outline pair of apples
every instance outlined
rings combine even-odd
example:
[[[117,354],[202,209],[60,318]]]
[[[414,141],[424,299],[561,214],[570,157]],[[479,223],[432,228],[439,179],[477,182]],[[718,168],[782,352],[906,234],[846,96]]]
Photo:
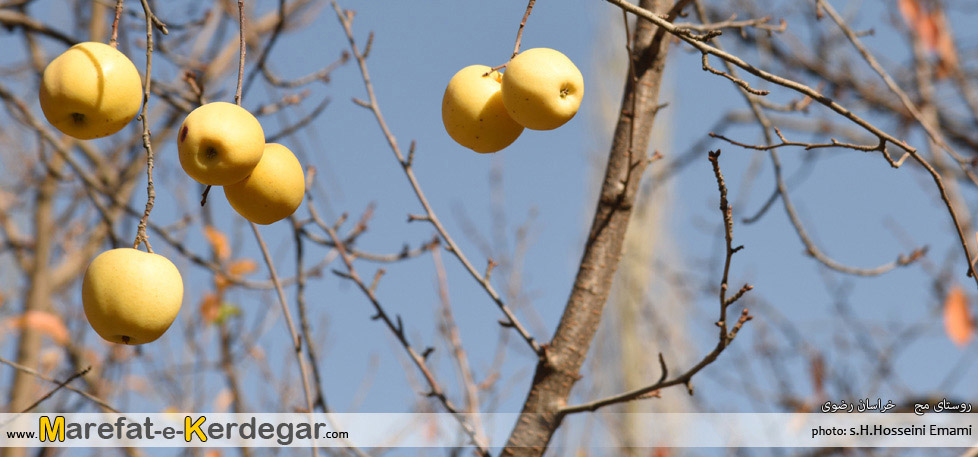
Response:
[[[473,65],[462,69],[452,77],[443,97],[442,118],[446,131],[459,144],[480,153],[496,152],[512,144],[526,128],[537,130],[551,130],[563,125],[576,114],[581,103],[584,88],[582,74],[569,58],[558,51],[547,48],[534,48],[516,55],[506,66],[506,71],[501,74],[484,65]]]
[[[188,115],[179,132],[178,147],[181,165],[190,176],[203,184],[224,186],[228,200],[238,213],[254,223],[269,224],[291,215],[301,202],[305,188],[304,172],[294,154],[282,145],[266,143],[261,125],[250,113],[236,105],[218,102],[204,105]],[[143,344],[156,340],[170,327],[182,306],[183,282],[179,270],[166,257],[130,248],[119,248],[100,253],[88,266],[82,283],[82,299],[86,316],[94,330],[106,341],[125,344]],[[53,60],[44,70],[39,96],[42,111],[50,123],[65,134],[78,139],[93,139],[109,136],[121,130],[137,115],[142,104],[143,90],[140,74],[130,59],[113,47],[98,42],[86,42],[75,45]]]
[[[178,149],[181,166],[191,178],[205,185],[222,186],[228,201],[237,212],[251,222],[266,225],[288,217],[299,207],[305,193],[305,176],[301,165],[293,153],[283,145],[265,142],[264,132],[259,122],[251,113],[237,105],[224,102],[212,102],[198,107],[186,117],[178,133]]]

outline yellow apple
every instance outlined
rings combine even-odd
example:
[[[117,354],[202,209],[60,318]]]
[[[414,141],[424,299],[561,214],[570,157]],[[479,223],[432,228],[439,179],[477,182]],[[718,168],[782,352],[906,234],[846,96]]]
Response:
[[[44,71],[39,94],[39,101],[43,112],[48,121],[61,132],[78,139],[93,139],[107,136],[118,132],[136,116],[142,104],[142,84],[139,73],[134,65],[123,53],[108,45],[96,42],[85,42],[73,46],[50,62]]]
[[[86,316],[93,329],[105,340],[115,343],[137,345],[151,342],[157,339],[169,328],[181,308],[183,293],[183,284],[181,276],[174,264],[162,256],[129,248],[120,248],[102,252],[90,263],[83,278],[82,299]]]
[[[301,203],[305,190],[305,178],[302,166],[292,152],[284,146],[274,143],[267,143],[260,161],[248,177],[237,183],[224,187],[225,194],[232,207],[242,216],[254,223],[265,225],[284,219],[293,213]]]
[[[577,112],[582,100],[584,86],[582,74],[569,58],[558,51],[547,48],[533,48],[520,53],[509,62],[503,75],[501,87],[503,101],[509,114],[514,120],[527,128],[535,130],[549,130],[557,128],[571,119]]]
[[[499,151],[514,142],[523,131],[523,127],[510,118],[503,103],[500,87],[501,74],[494,71],[487,75],[491,68],[480,64],[463,68],[452,77],[443,96],[442,115],[444,126],[449,135],[459,144],[480,153],[489,153]]]
[[[229,185],[240,181],[250,174],[261,158],[265,143],[264,132],[259,122],[251,113],[237,105],[225,102],[213,102],[201,106],[192,111],[185,119],[178,133],[178,149],[180,162],[185,172],[196,181],[206,185]]]

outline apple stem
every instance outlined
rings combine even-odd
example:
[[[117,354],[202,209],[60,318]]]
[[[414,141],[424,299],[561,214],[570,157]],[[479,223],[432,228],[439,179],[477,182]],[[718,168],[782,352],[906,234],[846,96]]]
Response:
[[[245,61],[246,49],[244,22],[243,0],[238,0],[237,4],[239,15],[239,61],[237,81],[236,91],[234,100],[237,105],[241,105],[243,78]]]
[[[488,76],[494,72],[506,67],[507,66],[509,62],[508,62],[501,65],[494,67],[490,68],[490,70],[483,74],[483,78],[484,77]]]
[[[529,0],[528,4],[523,17],[520,23],[517,34],[513,52],[510,59],[511,59],[518,55],[520,50],[523,31],[529,16],[530,15],[536,0]],[[493,72],[506,67],[508,62],[492,68],[482,76],[488,76]]]
[[[146,154],[147,198],[144,212],[139,222],[133,248],[138,249],[139,244],[144,243],[149,254],[154,252],[147,233],[148,220],[155,203],[155,189],[153,176],[154,164],[154,154],[152,146],[150,127],[148,119],[148,105],[151,91],[152,77],[152,59],[154,47],[153,28],[155,23],[163,34],[167,33],[166,27],[153,13],[147,0],[141,0],[142,7],[146,18],[146,55],[145,78],[143,86],[142,108],[138,117],[142,125],[142,141]]]
[[[111,46],[114,48],[118,48],[118,28],[121,16],[123,9],[123,4],[124,0],[116,0],[114,20],[112,24],[112,29],[111,38],[109,44]]]
[[[207,185],[205,189],[202,194],[202,199],[200,203],[201,207],[205,206],[207,199],[209,193],[212,187],[211,185]]]
[[[518,54],[520,49],[522,36],[525,25],[535,3],[535,0],[529,0],[528,4],[521,22],[519,26],[514,48],[511,58],[516,56]]]

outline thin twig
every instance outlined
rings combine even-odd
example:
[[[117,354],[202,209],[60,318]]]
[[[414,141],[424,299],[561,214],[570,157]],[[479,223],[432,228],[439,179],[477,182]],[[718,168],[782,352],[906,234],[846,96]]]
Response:
[[[32,404],[19,413],[24,414],[32,410],[66,386],[75,379],[84,375],[90,371],[92,367],[89,366],[80,371],[75,373],[64,381],[58,383],[58,386],[51,390]]]
[[[120,20],[121,15],[123,10],[123,6],[124,0],[116,0],[114,19],[112,25],[112,29],[110,42],[109,45],[117,49],[118,45],[118,31]]]
[[[410,343],[407,338],[402,321],[399,315],[391,316],[381,304],[375,293],[376,284],[368,285],[362,280],[353,263],[353,259],[333,227],[325,224],[324,228],[332,241],[335,245],[346,268],[346,272],[334,271],[338,276],[353,281],[370,302],[375,311],[373,319],[382,321],[408,353],[412,361],[425,378],[430,390],[426,396],[437,398],[442,405],[457,421],[472,441],[478,454],[483,457],[490,457],[486,442],[465,416],[451,401],[427,364],[426,360],[427,350],[425,355],[419,353]],[[315,208],[309,206],[310,212],[316,212]]]
[[[142,5],[146,19],[146,66],[142,109],[139,117],[142,124],[142,138],[143,146],[146,152],[147,172],[147,200],[144,211],[137,228],[137,233],[133,247],[137,249],[140,243],[144,243],[149,253],[153,252],[146,229],[148,220],[155,202],[155,190],[153,178],[154,159],[148,117],[147,113],[152,79],[153,33],[154,21],[158,21],[150,8],[147,0],[141,0]],[[121,0],[117,5],[117,19],[121,9]],[[165,30],[165,26],[161,26],[161,30]]]
[[[664,30],[682,39],[702,53],[716,56],[731,64],[735,65],[756,76],[776,84],[793,90],[809,97],[862,127],[879,138],[881,142],[889,142],[902,149],[928,171],[938,190],[951,218],[966,260],[972,258],[958,215],[951,201],[941,176],[928,161],[919,154],[916,148],[880,129],[841,105],[831,98],[808,86],[799,82],[778,76],[760,69],[738,57],[722,50],[691,38],[679,31],[675,25],[651,12],[622,0],[606,0],[622,9],[649,21]],[[978,277],[975,273],[974,266],[969,264],[968,273],[978,286]],[[884,150],[884,156],[891,166],[898,167],[897,163]],[[776,157],[776,151],[771,150],[769,154]]]
[[[237,3],[239,15],[239,62],[236,91],[234,100],[236,105],[241,105],[243,79],[246,50],[245,30],[244,19],[244,0],[238,0]]]
[[[255,109],[254,115],[257,117],[267,116],[281,111],[290,106],[298,105],[310,95],[312,91],[306,89],[298,93],[287,94],[282,97],[279,101],[271,103],[264,104]]]
[[[285,127],[281,131],[267,135],[266,141],[270,143],[275,142],[294,133],[308,125],[316,119],[325,109],[330,103],[331,99],[327,96],[323,101],[318,104],[309,114],[295,123]]]
[[[777,26],[768,25],[772,17],[768,16],[759,18],[736,21],[736,15],[732,15],[728,20],[719,22],[709,23],[676,23],[677,28],[700,32],[708,32],[728,28],[742,29],[747,28],[755,28],[772,32],[784,32],[788,26],[786,22],[783,18]]]
[[[278,39],[284,29],[286,16],[285,8],[286,4],[285,0],[279,0],[277,22],[271,33],[267,43],[261,51],[253,69],[249,74],[243,88],[246,93],[258,71],[266,68],[266,61],[272,48]]]
[[[790,141],[785,138],[779,129],[775,127],[774,129],[782,142],[777,144],[756,145],[736,141],[719,134],[711,132],[708,136],[748,149],[764,151],[790,146],[802,147],[806,150],[820,149],[825,148],[845,148],[863,152],[878,151],[882,151],[885,146],[885,143],[869,144],[858,144],[841,142],[834,138],[831,138],[829,143],[813,143]]]
[[[745,90],[754,95],[763,96],[768,95],[770,92],[766,90],[761,90],[752,88],[747,81],[736,77],[726,72],[714,68],[709,65],[709,55],[706,53],[702,53],[702,69],[716,75],[722,76],[742,87]]]
[[[306,344],[306,349],[309,355],[310,362],[316,393],[314,404],[319,407],[325,413],[329,411],[326,401],[325,395],[322,388],[322,381],[312,340],[310,336],[311,332],[307,317],[306,308],[305,292],[306,284],[306,271],[303,264],[304,258],[304,249],[301,235],[301,231],[294,217],[292,218],[293,226],[294,240],[296,244],[296,251],[297,285],[296,300],[299,316],[301,333]]]
[[[658,391],[671,386],[684,385],[692,395],[691,379],[700,371],[715,361],[734,339],[745,323],[752,319],[747,309],[743,309],[737,321],[731,327],[727,322],[727,308],[753,288],[747,284],[731,298],[726,297],[728,278],[732,258],[743,246],[734,247],[732,241],[732,230],[733,226],[732,209],[727,198],[727,189],[719,165],[720,150],[715,152],[710,152],[708,156],[713,168],[720,195],[720,207],[724,226],[725,248],[725,260],[719,295],[719,320],[715,323],[719,328],[719,335],[717,345],[695,365],[680,375],[667,380],[668,372],[663,356],[659,357],[661,373],[659,380],[653,384],[612,396],[578,405],[565,407],[559,411],[562,416],[575,413],[591,411],[610,405],[658,396]]]
[[[358,64],[369,99],[369,106],[375,117],[395,157],[400,164],[415,194],[426,213],[425,218],[434,226],[445,242],[448,250],[454,254],[473,278],[479,283],[506,317],[506,323],[514,328],[538,356],[543,356],[543,350],[537,341],[518,320],[515,315],[494,288],[466,257],[439,220],[423,192],[410,164],[404,157],[380,110],[367,67],[365,58],[359,49],[354,38],[352,28],[352,20],[340,7],[335,0],[332,0],[332,6],[346,34],[352,53]]]
[[[34,32],[51,37],[69,46],[73,46],[80,41],[59,30],[52,28],[46,24],[18,11],[4,9],[0,9],[0,24],[6,28],[11,29],[18,27],[22,28],[26,32]]]
[[[817,6],[827,13],[853,45],[864,59],[883,80],[889,89],[898,96],[901,102],[911,115],[921,126],[931,141],[953,158],[961,170],[974,184],[978,185],[978,178],[975,174],[970,160],[966,160],[950,147],[938,129],[922,115],[919,109],[908,96],[878,62],[872,54],[861,42],[858,37],[829,3],[821,0],[815,0]],[[931,165],[915,155],[915,159],[928,170],[939,189],[942,197],[950,213],[967,260],[972,258],[962,226],[940,175]],[[978,277],[975,273],[975,266],[969,262],[968,275],[973,277],[978,285]],[[962,221],[968,224],[968,217],[963,217]]]
[[[262,237],[257,225],[253,222],[249,222],[256,240],[258,243],[276,291],[288,328],[300,371],[300,375],[305,396],[307,412],[311,415],[314,411],[311,388],[309,384],[309,376],[305,358],[303,354],[303,345],[297,331],[281,284],[265,241]],[[235,104],[240,106],[246,48],[245,41],[243,0],[238,0],[239,24],[239,38],[240,42],[239,53],[239,61],[235,99]],[[314,445],[311,450],[314,457],[318,456],[318,448]]]
[[[749,105],[753,116],[761,127],[767,145],[749,145],[731,140],[723,136],[711,133],[710,136],[747,148],[768,151],[774,172],[776,187],[771,196],[754,216],[744,219],[744,223],[751,223],[763,215],[780,196],[786,214],[809,255],[829,268],[843,273],[861,276],[873,276],[885,273],[899,266],[907,265],[922,257],[927,247],[917,249],[907,256],[899,255],[895,261],[872,268],[851,267],[836,261],[821,251],[809,236],[792,202],[784,179],[779,155],[775,149],[782,146],[803,146],[809,149],[838,146],[863,151],[879,150],[891,165],[897,168],[910,153],[906,153],[895,165],[886,150],[886,141],[880,138],[877,145],[873,147],[848,143],[841,143],[834,139],[830,143],[821,144],[789,142],[778,128],[774,127],[761,107],[760,99],[741,89],[741,94]],[[707,15],[698,1],[696,7],[700,20],[704,20]],[[736,69],[730,62],[724,61],[724,65],[732,75],[736,75]],[[781,144],[775,144],[771,135],[771,130],[781,139]],[[717,48],[723,50],[718,43]]]
[[[718,148],[715,152],[711,151],[708,156],[714,171],[718,186],[720,197],[720,206],[724,227],[724,235],[726,247],[725,260],[721,282],[720,291],[721,314],[720,318],[721,326],[721,338],[725,337],[725,316],[727,304],[726,294],[728,286],[728,280],[731,262],[733,255],[738,251],[744,247],[742,246],[735,248],[732,245],[732,233],[733,225],[732,208],[727,198],[727,189],[719,165],[719,157],[721,152]]]
[[[200,204],[201,207],[205,206],[207,201],[208,196],[212,188],[212,185],[206,185],[204,191],[202,192]]]
[[[327,84],[331,79],[331,75],[333,71],[347,63],[349,59],[349,55],[345,50],[338,59],[319,70],[296,79],[288,80],[279,77],[272,73],[267,65],[261,70],[264,77],[271,85],[282,88],[293,88],[306,85],[316,81],[321,81]]]
[[[267,266],[286,320],[292,343],[299,365],[303,388],[305,394],[307,410],[310,414],[313,412],[313,402],[312,395],[309,383],[305,357],[303,356],[302,343],[297,331],[289,308],[286,299],[284,291],[280,282],[268,249],[259,231],[258,226],[254,223],[250,221],[250,225],[261,250],[265,262]],[[318,455],[318,450],[314,445],[313,450],[313,456]]]
[[[528,4],[525,11],[524,15],[519,26],[517,36],[515,41],[514,50],[511,57],[512,58],[519,54],[521,43],[523,31],[529,16],[531,12],[536,0],[529,0]]]
[[[58,384],[62,384],[61,382],[47,376],[29,367],[17,363],[4,358],[0,356],[0,362],[17,370],[27,373],[45,381]],[[64,388],[80,395],[93,402],[108,411],[114,413],[120,413],[117,409],[108,404],[106,401],[87,392],[70,386],[64,383]]]
[[[855,33],[829,3],[822,0],[815,0],[817,6],[821,8],[839,27],[867,63],[883,80],[886,85],[900,100],[903,105],[911,115],[921,126],[929,138],[942,149],[948,153],[958,164],[964,174],[974,183],[978,186],[978,177],[974,173],[970,164],[970,160],[966,160],[949,146],[938,129],[924,118],[918,107],[879,63],[870,51],[864,46]]]
[[[916,149],[905,142],[882,130],[844,107],[831,98],[804,84],[762,70],[736,56],[684,34],[677,26],[650,11],[631,4],[623,0],[605,0],[626,11],[651,22],[665,31],[678,37],[703,53],[710,54],[733,64],[758,77],[806,95],[859,125],[870,132],[910,153],[916,153]]]
[[[460,382],[465,392],[466,412],[472,416],[472,426],[479,442],[487,442],[479,415],[480,407],[479,390],[474,378],[467,353],[464,348],[459,329],[455,320],[448,289],[448,279],[439,250],[432,250],[432,259],[435,266],[443,323],[441,327],[445,337],[452,349],[452,356],[457,365],[460,376]],[[490,268],[495,263],[490,260]]]

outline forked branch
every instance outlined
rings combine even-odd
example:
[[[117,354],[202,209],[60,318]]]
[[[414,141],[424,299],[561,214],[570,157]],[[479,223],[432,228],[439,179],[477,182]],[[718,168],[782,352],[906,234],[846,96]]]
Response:
[[[733,255],[744,247],[742,246],[733,246],[733,225],[732,208],[728,201],[726,184],[719,166],[720,150],[708,154],[717,181],[720,197],[720,207],[724,227],[725,249],[725,258],[719,294],[719,318],[716,324],[719,329],[718,341],[715,347],[690,369],[671,379],[667,379],[668,370],[663,357],[659,355],[661,374],[660,379],[652,384],[626,392],[583,404],[565,407],[560,410],[560,415],[564,415],[588,411],[594,411],[606,406],[647,398],[657,397],[660,390],[671,386],[684,385],[689,393],[693,393],[691,381],[696,374],[715,361],[734,339],[743,327],[752,317],[745,307],[733,325],[728,324],[728,308],[739,300],[753,287],[746,283],[731,297],[727,297],[730,267]]]

